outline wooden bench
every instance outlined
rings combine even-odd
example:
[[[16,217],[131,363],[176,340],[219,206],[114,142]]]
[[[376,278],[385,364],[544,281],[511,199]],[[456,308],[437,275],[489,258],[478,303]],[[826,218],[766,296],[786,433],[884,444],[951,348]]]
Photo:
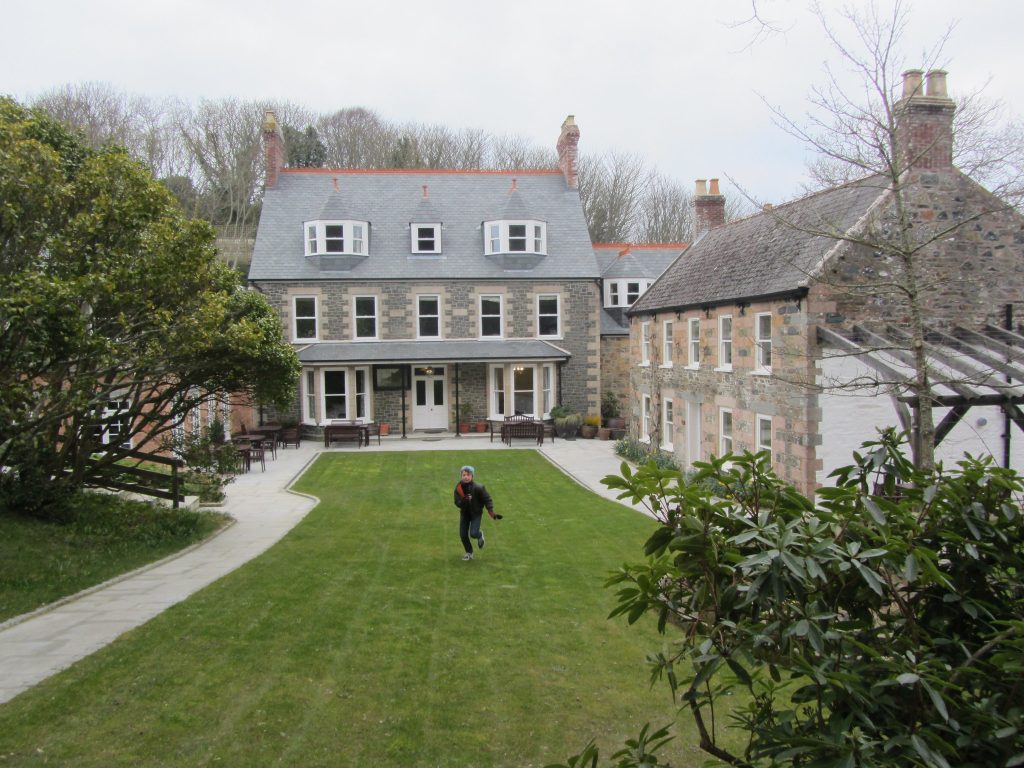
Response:
[[[333,423],[324,426],[324,445],[329,448],[332,441],[350,439],[356,441],[358,447],[369,444],[368,428],[363,424],[351,423]]]

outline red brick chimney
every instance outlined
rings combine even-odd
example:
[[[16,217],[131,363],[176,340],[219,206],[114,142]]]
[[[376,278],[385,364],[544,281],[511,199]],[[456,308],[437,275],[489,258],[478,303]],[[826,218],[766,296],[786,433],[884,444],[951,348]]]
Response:
[[[952,122],[956,104],[947,96],[946,79],[947,72],[940,70],[931,70],[926,75],[920,70],[909,70],[903,73],[903,90],[901,99],[895,105],[897,117],[897,145],[904,167],[919,171],[947,170],[952,168],[952,145],[953,141]],[[925,81],[922,89],[922,74]]]
[[[272,110],[266,110],[262,128],[265,153],[265,189],[275,187],[280,170],[285,166],[285,148],[282,133],[275,114]]]
[[[719,179],[710,179],[710,190],[708,189],[706,179],[697,179],[694,199],[695,213],[695,240],[712,228],[722,226],[725,222],[725,197],[719,193]]]
[[[577,165],[577,148],[580,135],[579,129],[575,124],[573,115],[569,115],[562,124],[560,134],[556,146],[559,164],[565,178],[567,186],[574,188],[578,188]]]

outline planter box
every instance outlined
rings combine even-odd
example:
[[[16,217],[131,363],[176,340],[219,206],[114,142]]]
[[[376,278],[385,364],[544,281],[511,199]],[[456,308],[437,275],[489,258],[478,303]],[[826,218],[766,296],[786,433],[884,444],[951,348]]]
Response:
[[[580,427],[579,433],[581,437],[585,438],[590,439],[594,438],[597,432],[597,427],[590,425],[585,424]]]

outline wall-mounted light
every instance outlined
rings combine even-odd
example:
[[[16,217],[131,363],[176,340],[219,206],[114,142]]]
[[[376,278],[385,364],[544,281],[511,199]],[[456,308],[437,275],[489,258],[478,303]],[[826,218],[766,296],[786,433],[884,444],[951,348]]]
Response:
[[[424,375],[430,376],[433,375],[433,369],[431,366],[427,366],[424,370]]]

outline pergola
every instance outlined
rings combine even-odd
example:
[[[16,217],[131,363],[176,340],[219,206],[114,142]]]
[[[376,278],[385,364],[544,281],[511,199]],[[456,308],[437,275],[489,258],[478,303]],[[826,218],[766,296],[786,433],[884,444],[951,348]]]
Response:
[[[928,328],[925,333],[925,351],[934,385],[932,393],[923,398],[913,391],[914,360],[910,335],[901,329],[889,325],[883,330],[874,330],[857,324],[848,330],[817,327],[819,344],[839,349],[845,354],[854,356],[879,374],[879,384],[888,388],[902,426],[917,444],[918,438],[918,414],[923,405],[950,409],[935,427],[934,446],[938,445],[974,406],[998,406],[1005,415],[1003,466],[1010,466],[1011,422],[1024,432],[1024,336],[1011,330],[987,324],[977,331],[956,325],[948,330]]]

